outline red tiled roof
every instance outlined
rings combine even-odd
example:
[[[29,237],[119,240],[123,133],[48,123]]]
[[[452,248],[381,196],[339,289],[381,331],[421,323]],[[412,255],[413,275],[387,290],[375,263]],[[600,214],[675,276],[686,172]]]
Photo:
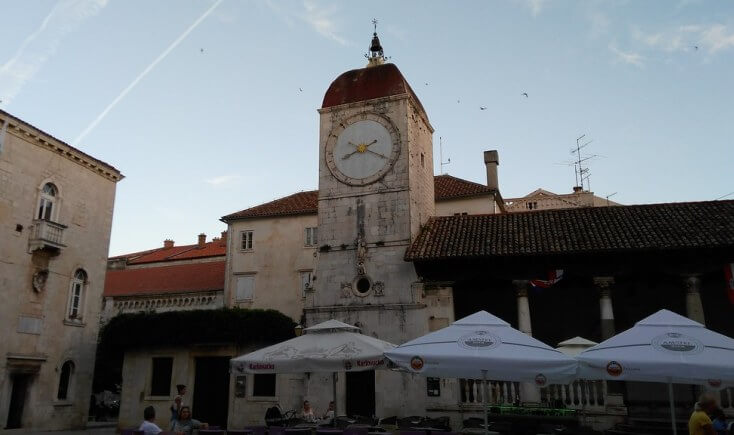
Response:
[[[18,124],[24,124],[25,126],[35,130],[40,133],[68,147],[82,155],[90,160],[102,165],[106,166],[110,169],[115,171],[120,175],[120,179],[124,178],[124,177],[117,168],[82,151],[61,140],[33,125],[22,120],[1,109],[0,110],[0,115],[4,115],[11,119]]]
[[[172,293],[179,293],[203,291],[223,290],[225,275],[225,260],[216,262],[194,263],[156,267],[128,269],[112,269],[107,271],[103,296],[115,296]]]
[[[199,248],[198,244],[177,246],[169,248],[162,247],[154,249],[128,254],[119,255],[114,257],[110,257],[108,260],[127,259],[129,264],[139,264],[187,259],[206,258],[220,256],[226,256],[226,243],[219,239],[205,243],[204,248]]]
[[[304,214],[316,214],[318,205],[318,190],[311,190],[297,193],[284,197],[222,217],[222,221],[262,217],[299,215]],[[442,201],[457,198],[476,196],[490,193],[489,189],[483,185],[448,175],[434,176],[435,200]]]
[[[464,197],[468,197],[488,194],[492,191],[485,185],[454,177],[448,174],[440,175],[434,177],[434,182],[435,198],[437,201]]]
[[[557,255],[607,252],[660,251],[687,249],[719,248],[734,249],[734,200],[718,201],[561,209],[519,213],[438,217],[431,218],[406,253],[405,259],[409,261],[433,260],[453,258]]]
[[[387,63],[386,64],[348,71],[342,74],[332,82],[323,99],[322,108],[326,108],[334,106],[401,94],[409,94],[424,113],[423,106],[395,64]]]

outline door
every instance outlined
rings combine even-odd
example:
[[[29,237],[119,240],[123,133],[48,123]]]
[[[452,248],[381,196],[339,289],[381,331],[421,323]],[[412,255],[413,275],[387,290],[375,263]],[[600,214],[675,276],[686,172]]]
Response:
[[[12,388],[7,421],[6,429],[20,428],[22,424],[22,416],[28,388],[30,383],[30,379],[31,375],[27,374],[11,374]]]
[[[192,409],[193,418],[211,425],[223,428],[227,427],[229,396],[229,362],[232,357],[199,357],[195,359],[195,376]]]
[[[346,372],[346,412],[348,416],[360,416],[371,417],[375,415],[375,371],[364,371],[360,372]]]

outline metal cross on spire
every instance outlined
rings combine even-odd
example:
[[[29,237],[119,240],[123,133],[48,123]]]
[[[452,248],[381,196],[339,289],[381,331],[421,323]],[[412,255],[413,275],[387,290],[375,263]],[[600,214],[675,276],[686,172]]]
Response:
[[[372,22],[374,27],[374,31],[370,46],[369,51],[365,56],[368,60],[368,67],[373,66],[380,65],[384,63],[385,59],[383,50],[376,32],[376,28],[378,23],[377,19],[373,18]]]
[[[379,21],[375,18],[374,17],[372,21],[374,28],[374,33],[376,36],[376,29],[378,22]]]

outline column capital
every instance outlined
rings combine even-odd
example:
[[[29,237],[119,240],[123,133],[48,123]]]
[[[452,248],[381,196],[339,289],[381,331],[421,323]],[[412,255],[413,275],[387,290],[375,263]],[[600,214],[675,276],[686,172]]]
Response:
[[[608,276],[602,276],[600,277],[593,277],[593,283],[596,288],[600,291],[600,297],[605,298],[609,298],[610,296],[611,289],[615,283],[614,277]]]
[[[518,297],[527,297],[528,295],[528,289],[530,284],[530,280],[513,280],[512,283],[515,288]]]

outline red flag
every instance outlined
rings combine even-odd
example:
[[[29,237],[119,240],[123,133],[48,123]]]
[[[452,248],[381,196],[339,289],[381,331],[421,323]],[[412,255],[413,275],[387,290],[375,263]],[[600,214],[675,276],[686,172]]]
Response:
[[[727,283],[727,291],[729,299],[731,304],[734,304],[734,263],[730,263],[725,266],[724,270]]]
[[[540,288],[548,288],[555,284],[561,280],[563,276],[563,270],[551,270],[547,280],[541,280],[537,279],[535,280],[531,280],[530,283],[533,287]]]

